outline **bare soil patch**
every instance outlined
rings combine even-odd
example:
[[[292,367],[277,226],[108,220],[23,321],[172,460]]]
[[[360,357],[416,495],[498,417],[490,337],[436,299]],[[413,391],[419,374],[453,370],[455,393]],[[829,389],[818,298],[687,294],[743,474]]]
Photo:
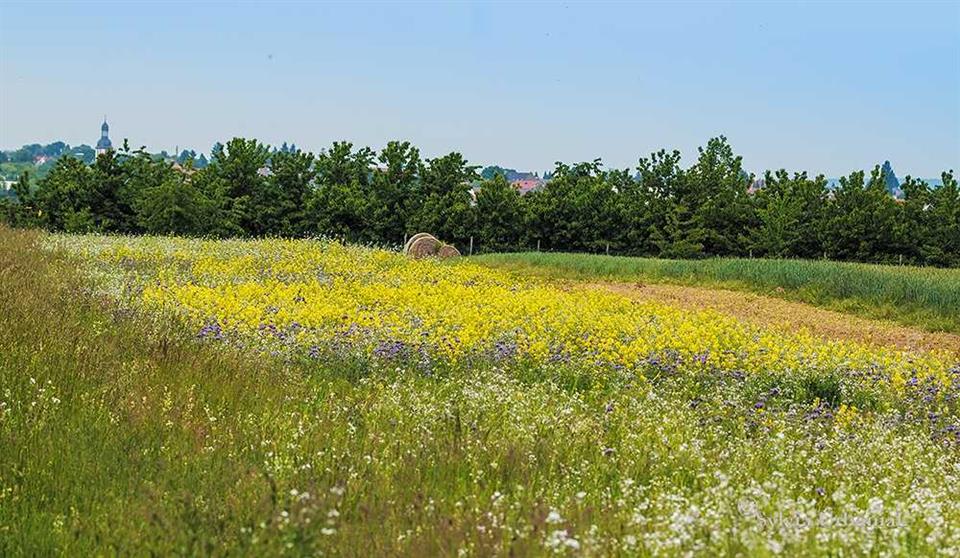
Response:
[[[909,351],[941,350],[960,355],[960,335],[943,332],[929,332],[885,321],[873,320],[772,297],[729,290],[661,284],[594,282],[579,284],[585,287],[606,289],[637,300],[656,301],[691,310],[711,309],[758,325],[792,331],[806,330],[821,338],[835,340],[848,340],[878,346],[893,347]]]

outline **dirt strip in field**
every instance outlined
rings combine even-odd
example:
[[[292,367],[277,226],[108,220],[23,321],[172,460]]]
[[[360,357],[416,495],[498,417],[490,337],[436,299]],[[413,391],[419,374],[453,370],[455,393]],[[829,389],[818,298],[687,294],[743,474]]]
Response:
[[[929,332],[885,321],[872,320],[804,304],[756,294],[720,289],[660,284],[620,283],[599,283],[580,283],[585,288],[603,288],[637,300],[656,301],[691,310],[710,309],[762,326],[779,328],[789,331],[806,330],[824,339],[847,340],[880,346],[894,347],[910,351],[945,350],[960,355],[960,335],[943,332]]]

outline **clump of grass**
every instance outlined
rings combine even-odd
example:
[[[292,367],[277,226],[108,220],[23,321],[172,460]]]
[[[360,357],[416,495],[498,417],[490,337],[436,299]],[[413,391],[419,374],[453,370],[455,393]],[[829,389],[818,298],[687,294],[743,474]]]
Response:
[[[714,287],[761,293],[876,319],[886,319],[932,331],[960,332],[960,270],[802,260],[740,259],[670,260],[585,254],[549,253],[482,254],[472,260],[488,265],[557,279],[661,282],[673,284]]]

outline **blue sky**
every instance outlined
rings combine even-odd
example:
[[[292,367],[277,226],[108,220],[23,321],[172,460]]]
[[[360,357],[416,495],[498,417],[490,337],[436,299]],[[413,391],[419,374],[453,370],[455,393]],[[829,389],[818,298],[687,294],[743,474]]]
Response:
[[[341,138],[377,148],[392,139],[410,139],[427,157],[457,150],[477,164],[497,163],[525,170],[546,170],[557,160],[572,162],[601,157],[609,167],[634,167],[638,157],[660,148],[681,149],[688,164],[709,137],[725,133],[750,170],[785,167],[836,176],[890,159],[899,175],[937,176],[945,168],[960,169],[960,2],[916,3],[543,3],[176,3],[14,3],[0,2],[0,148],[61,139],[72,144],[96,142],[102,115],[108,115],[113,140],[171,151],[178,145],[206,152],[214,142],[236,136],[255,137],[274,145],[287,140],[314,152]]]

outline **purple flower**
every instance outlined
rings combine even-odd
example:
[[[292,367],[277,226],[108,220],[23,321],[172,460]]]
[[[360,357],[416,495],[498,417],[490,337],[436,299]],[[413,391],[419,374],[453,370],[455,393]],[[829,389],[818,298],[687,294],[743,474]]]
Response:
[[[401,355],[405,351],[406,347],[405,342],[398,340],[393,341],[384,341],[379,343],[373,351],[374,355],[380,358],[389,359],[393,359]]]
[[[493,355],[494,360],[499,361],[508,360],[514,357],[517,353],[517,345],[515,342],[507,341],[497,341],[494,346]]]
[[[662,372],[671,374],[677,371],[678,355],[673,351],[667,350],[662,355],[654,354],[649,355],[645,360],[648,365]]]
[[[211,336],[214,339],[219,340],[223,338],[223,332],[219,323],[216,320],[209,322],[200,329],[196,337],[203,339]]]
[[[565,354],[562,350],[558,349],[554,349],[547,361],[553,364],[565,363],[569,363],[571,359],[570,355]]]

